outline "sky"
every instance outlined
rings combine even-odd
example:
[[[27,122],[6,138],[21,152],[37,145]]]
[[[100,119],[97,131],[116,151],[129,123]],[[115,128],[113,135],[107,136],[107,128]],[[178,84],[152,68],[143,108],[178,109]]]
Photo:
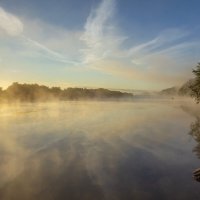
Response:
[[[192,70],[200,60],[200,16],[199,12],[200,4],[200,0],[87,0],[0,0],[0,86],[5,88],[13,82],[28,83],[37,83],[51,86],[72,87],[100,87],[118,89],[160,90],[168,87],[179,86],[192,77]]]

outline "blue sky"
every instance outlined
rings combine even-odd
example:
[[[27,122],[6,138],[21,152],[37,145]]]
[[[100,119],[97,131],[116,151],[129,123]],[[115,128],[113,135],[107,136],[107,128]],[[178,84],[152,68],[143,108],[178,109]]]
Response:
[[[196,0],[83,0],[17,0],[0,0],[0,85],[4,87],[15,81],[32,83],[37,82],[41,84],[52,85],[59,85],[63,87],[73,86],[88,87],[99,87],[133,89],[143,89],[158,90],[167,87],[180,85],[187,80],[192,77],[192,70],[200,59],[200,27],[199,23],[200,17],[199,11],[200,1]]]

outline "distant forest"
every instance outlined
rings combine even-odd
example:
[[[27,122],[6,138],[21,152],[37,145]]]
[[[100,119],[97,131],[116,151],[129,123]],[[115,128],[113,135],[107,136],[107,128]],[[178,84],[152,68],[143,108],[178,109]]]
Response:
[[[15,82],[6,89],[4,91],[1,87],[0,90],[0,101],[13,102],[19,101],[22,102],[32,102],[41,101],[62,100],[86,100],[95,99],[99,100],[110,99],[119,99],[123,98],[130,99],[133,97],[133,94],[131,93],[122,92],[118,91],[112,91],[107,89],[101,88],[97,89],[75,88],[70,88],[62,89],[59,87],[51,87],[51,88],[43,85],[33,84],[22,84]]]
[[[196,80],[194,79],[190,79],[189,81],[185,82],[182,86],[178,87],[173,87],[165,89],[160,92],[161,95],[178,96],[193,96],[192,86],[194,85]]]

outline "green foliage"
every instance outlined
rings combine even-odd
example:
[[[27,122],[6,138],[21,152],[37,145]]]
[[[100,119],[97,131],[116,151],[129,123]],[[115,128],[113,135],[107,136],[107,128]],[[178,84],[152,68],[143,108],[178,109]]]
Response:
[[[4,91],[0,89],[0,95],[1,99],[11,102],[16,101],[24,102],[25,101],[32,102],[39,101],[60,100],[76,100],[97,99],[108,99],[127,98],[131,98],[134,96],[130,93],[128,93],[117,91],[112,91],[105,89],[101,88],[97,89],[75,88],[68,88],[63,90],[59,87],[54,87],[50,88],[46,86],[35,84],[20,84],[16,82],[15,82],[5,90]]]
[[[196,69],[193,69],[193,73],[195,76],[194,82],[193,83],[190,87],[191,91],[192,91],[191,96],[195,98],[195,99],[198,104],[200,101],[200,63],[198,63],[198,66],[197,64]]]

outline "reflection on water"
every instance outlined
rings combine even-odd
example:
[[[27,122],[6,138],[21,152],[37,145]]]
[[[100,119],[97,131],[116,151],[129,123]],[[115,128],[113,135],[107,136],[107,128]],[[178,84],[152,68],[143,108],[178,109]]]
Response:
[[[189,135],[191,135],[196,142],[198,144],[194,147],[193,151],[197,156],[200,160],[200,111],[198,107],[199,106],[192,106],[181,106],[181,107],[184,111],[192,116],[194,120],[190,125],[190,128]]]
[[[191,151],[197,143],[188,136],[191,122],[191,133],[197,142],[200,142],[199,131],[199,121],[194,123],[194,117],[189,115],[180,108],[180,104],[164,102],[146,103],[97,102],[68,102],[59,104],[26,104],[8,107],[4,106],[0,107],[0,178],[0,200],[7,200],[53,200],[80,199],[86,200],[95,199],[116,200],[143,199],[148,200],[163,199],[200,199],[199,183],[193,181],[191,173],[194,169],[200,166],[200,162]],[[199,152],[200,147],[195,147],[195,152]]]
[[[191,131],[188,133],[193,136],[193,137],[197,143],[196,147],[192,150],[196,153],[196,154],[199,159],[200,159],[200,116],[197,116],[196,119],[196,121],[192,123],[191,124]]]
[[[193,107],[182,106],[182,109],[192,115],[195,119],[195,121],[191,123],[190,127],[191,129],[189,133],[189,135],[191,135],[197,143],[197,145],[193,148],[193,152],[196,154],[199,159],[200,159],[200,113],[198,108],[193,106]],[[198,168],[193,171],[193,176],[196,181],[200,182],[200,168]]]

